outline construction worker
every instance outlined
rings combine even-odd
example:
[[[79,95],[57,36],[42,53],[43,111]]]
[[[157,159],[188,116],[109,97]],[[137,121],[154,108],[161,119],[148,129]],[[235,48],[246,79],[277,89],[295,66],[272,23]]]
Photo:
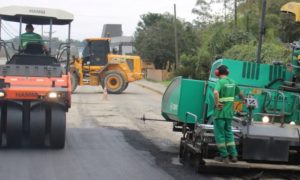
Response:
[[[41,44],[43,48],[43,51],[47,51],[47,47],[46,47],[42,38],[39,34],[33,32],[34,30],[34,29],[32,25],[33,24],[27,24],[25,29],[26,31],[25,33],[21,34],[21,45],[22,49],[26,49],[27,44],[30,43],[34,43]]]
[[[233,108],[233,103],[235,95],[240,95],[241,99],[244,96],[240,92],[240,90],[233,80],[228,77],[229,71],[226,65],[221,65],[216,69],[215,74],[219,78],[214,89],[215,104],[214,119],[214,131],[215,139],[220,156],[216,157],[215,156],[215,160],[220,161],[225,163],[229,163],[229,155],[232,162],[237,162],[237,152],[236,148],[233,134],[232,129],[232,120],[234,111]]]

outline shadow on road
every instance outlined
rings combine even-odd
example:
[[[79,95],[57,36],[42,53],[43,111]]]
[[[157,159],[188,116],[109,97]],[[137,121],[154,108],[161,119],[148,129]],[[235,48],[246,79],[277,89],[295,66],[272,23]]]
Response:
[[[155,161],[158,167],[162,168],[165,171],[175,179],[181,180],[185,179],[194,180],[205,179],[212,179],[217,177],[220,178],[220,177],[226,179],[235,179],[238,177],[233,177],[232,175],[228,174],[216,175],[216,172],[213,173],[201,174],[196,173],[194,169],[191,164],[186,166],[184,166],[180,164],[174,163],[174,159],[178,159],[178,154],[169,152],[162,151],[153,143],[148,139],[143,136],[139,131],[126,129],[119,129],[123,134],[126,141],[132,146],[136,149],[140,151],[145,151],[150,152],[150,153],[154,158],[155,156]],[[180,147],[174,147],[171,147],[177,149]]]
[[[193,160],[190,159],[185,165],[173,163],[174,158],[178,159],[178,153],[173,153],[161,151],[157,146],[148,139],[143,136],[139,131],[126,129],[119,129],[123,134],[127,142],[136,149],[142,151],[147,151],[151,153],[151,155],[155,157],[155,161],[158,166],[164,170],[169,174],[176,179],[187,179],[191,180],[196,179],[212,179],[216,178],[227,179],[244,179],[248,180],[263,179],[295,179],[295,180],[300,178],[300,174],[295,172],[280,172],[256,170],[241,169],[225,168],[220,168],[212,167],[208,168],[206,172],[200,174],[195,172],[194,164]],[[180,147],[171,147],[177,149]]]
[[[74,93],[73,91],[73,94],[78,95],[88,95],[99,94],[103,94],[103,92],[102,91],[98,91],[84,92],[79,92],[75,91]]]

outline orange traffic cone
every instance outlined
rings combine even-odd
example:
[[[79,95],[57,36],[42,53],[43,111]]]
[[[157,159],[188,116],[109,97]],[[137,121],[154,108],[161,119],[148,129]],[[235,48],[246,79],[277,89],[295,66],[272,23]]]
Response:
[[[107,88],[105,86],[103,90],[103,95],[102,100],[108,100],[108,95]]]

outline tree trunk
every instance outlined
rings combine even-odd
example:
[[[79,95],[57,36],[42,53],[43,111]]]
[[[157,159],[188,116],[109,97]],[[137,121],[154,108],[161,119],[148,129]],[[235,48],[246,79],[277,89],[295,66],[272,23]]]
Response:
[[[237,0],[234,0],[234,27],[236,31],[237,29]]]

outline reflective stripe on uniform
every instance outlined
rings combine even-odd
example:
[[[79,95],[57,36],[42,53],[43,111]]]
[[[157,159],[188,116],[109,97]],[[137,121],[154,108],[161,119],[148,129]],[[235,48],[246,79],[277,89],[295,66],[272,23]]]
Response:
[[[223,97],[218,100],[221,102],[233,102],[234,101],[234,97]]]
[[[235,142],[228,142],[227,144],[226,142],[226,146],[235,146]]]
[[[226,144],[224,143],[217,143],[217,145],[216,143],[217,147],[220,147],[218,148],[222,147],[226,147]]]

